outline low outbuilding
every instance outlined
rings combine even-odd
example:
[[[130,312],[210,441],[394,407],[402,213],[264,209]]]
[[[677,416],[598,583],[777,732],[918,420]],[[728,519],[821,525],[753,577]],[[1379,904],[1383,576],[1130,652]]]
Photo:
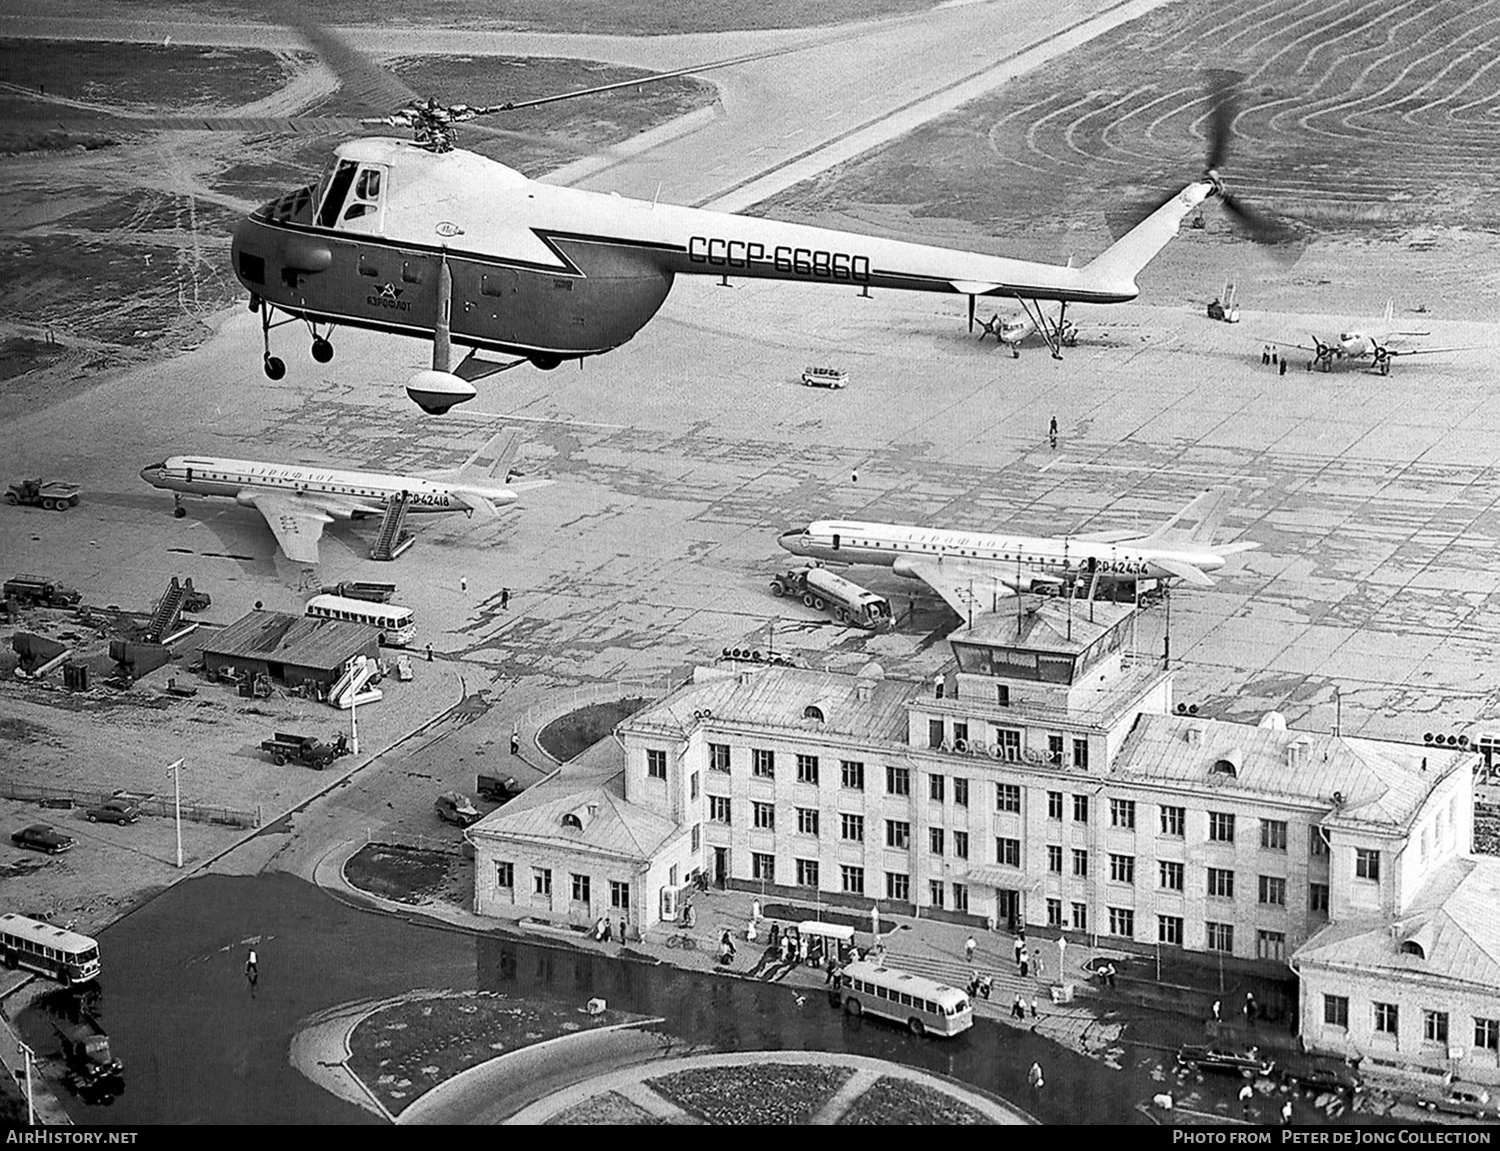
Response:
[[[291,687],[306,686],[327,690],[355,656],[363,655],[372,660],[378,656],[378,630],[369,626],[342,621],[309,618],[268,611],[254,611],[205,640],[201,647],[206,671],[212,676],[226,675],[236,677],[266,675]]]

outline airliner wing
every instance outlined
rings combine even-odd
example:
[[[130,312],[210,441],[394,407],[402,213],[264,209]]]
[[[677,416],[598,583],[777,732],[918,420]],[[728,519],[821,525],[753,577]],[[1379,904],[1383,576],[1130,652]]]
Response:
[[[318,547],[324,524],[332,522],[332,518],[326,511],[304,500],[271,493],[254,492],[244,498],[259,510],[272,530],[283,553],[292,561],[317,564],[319,558]]]
[[[935,591],[964,619],[992,611],[998,599],[1007,598],[1016,594],[1013,586],[996,575],[995,565],[984,565],[946,559],[942,560],[913,560],[904,565],[903,573],[919,578]]]
[[[1154,556],[1150,561],[1151,565],[1162,569],[1189,585],[1207,587],[1213,586],[1213,581],[1204,571],[1184,561],[1168,560]]]

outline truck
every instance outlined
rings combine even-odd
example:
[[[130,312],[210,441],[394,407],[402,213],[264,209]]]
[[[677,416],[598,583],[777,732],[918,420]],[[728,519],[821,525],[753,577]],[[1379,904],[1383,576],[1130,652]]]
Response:
[[[831,608],[839,623],[877,631],[888,631],[895,625],[890,604],[887,599],[819,566],[806,568],[790,569],[775,576],[770,585],[772,594],[778,597],[789,596],[801,598],[805,605],[820,610]]]
[[[123,1064],[112,1056],[108,1034],[93,1016],[85,1015],[79,1023],[56,1025],[61,1039],[63,1058],[68,1068],[69,1077],[75,1090],[85,1090],[112,1079],[118,1079],[123,1073]]]
[[[78,505],[82,488],[78,484],[60,481],[43,481],[39,479],[27,479],[10,485],[5,493],[5,502],[10,505],[40,506],[45,509],[62,511]]]
[[[502,804],[506,803],[520,794],[524,789],[513,776],[504,778],[485,774],[476,774],[476,791],[481,799]]]
[[[1,590],[5,598],[13,598],[22,603],[54,607],[69,607],[77,605],[81,600],[81,593],[75,589],[41,576],[22,574],[6,580]]]
[[[322,593],[370,602],[387,603],[392,599],[397,590],[397,584],[366,581],[344,581],[337,584],[322,587]]]
[[[283,766],[289,759],[321,771],[336,758],[351,752],[346,738],[342,733],[330,742],[321,741],[315,737],[292,733],[277,732],[272,739],[264,740],[259,747],[262,751],[268,753],[276,766]]]

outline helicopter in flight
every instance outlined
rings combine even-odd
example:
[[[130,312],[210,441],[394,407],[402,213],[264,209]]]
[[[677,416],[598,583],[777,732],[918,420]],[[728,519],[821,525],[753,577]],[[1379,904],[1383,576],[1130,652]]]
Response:
[[[316,362],[332,361],[334,329],[349,326],[433,341],[432,365],[408,380],[407,393],[422,409],[439,415],[477,395],[474,381],[527,362],[542,370],[609,352],[631,339],[657,313],[678,275],[710,275],[966,295],[972,332],[976,301],[981,296],[1012,298],[1039,316],[1043,301],[1058,303],[1056,319],[1037,323],[1038,331],[1063,332],[1068,303],[1122,303],[1138,296],[1136,277],[1205,202],[1216,198],[1259,241],[1276,244],[1289,237],[1283,226],[1248,209],[1227,190],[1221,172],[1235,112],[1234,80],[1220,73],[1208,95],[1209,153],[1204,173],[1166,196],[1103,252],[1082,266],[1040,263],[545,184],[457,144],[459,132],[495,132],[484,120],[540,105],[724,67],[746,57],[530,100],[473,107],[421,96],[326,29],[295,19],[290,22],[364,103],[405,100],[392,112],[358,119],[358,124],[409,128],[412,138],[366,137],[340,143],[316,184],[289,191],[254,211],[233,228],[231,267],[261,320],[264,371],[272,380],[284,377],[287,364],[272,352],[271,332],[286,324],[305,323]],[[454,344],[469,350],[454,364]],[[516,357],[500,362],[481,353]]]

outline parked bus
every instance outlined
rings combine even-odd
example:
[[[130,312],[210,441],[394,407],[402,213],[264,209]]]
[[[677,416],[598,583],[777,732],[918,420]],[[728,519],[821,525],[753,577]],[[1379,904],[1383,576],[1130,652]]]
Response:
[[[915,1035],[953,1036],[973,1026],[972,1006],[966,993],[932,980],[864,960],[845,965],[839,982],[843,1010],[852,1017],[868,1014],[884,1017],[906,1026]]]
[[[0,961],[11,970],[24,966],[69,986],[97,979],[101,969],[98,945],[93,938],[17,914],[0,915]]]
[[[890,630],[894,625],[891,607],[887,599],[821,567],[794,569],[777,575],[771,582],[772,595],[800,597],[805,605],[820,610],[831,608],[838,622],[877,631]]]
[[[329,594],[318,594],[306,603],[306,616],[359,623],[380,629],[379,643],[389,646],[407,646],[416,635],[414,615],[411,609],[392,604],[375,602]]]

